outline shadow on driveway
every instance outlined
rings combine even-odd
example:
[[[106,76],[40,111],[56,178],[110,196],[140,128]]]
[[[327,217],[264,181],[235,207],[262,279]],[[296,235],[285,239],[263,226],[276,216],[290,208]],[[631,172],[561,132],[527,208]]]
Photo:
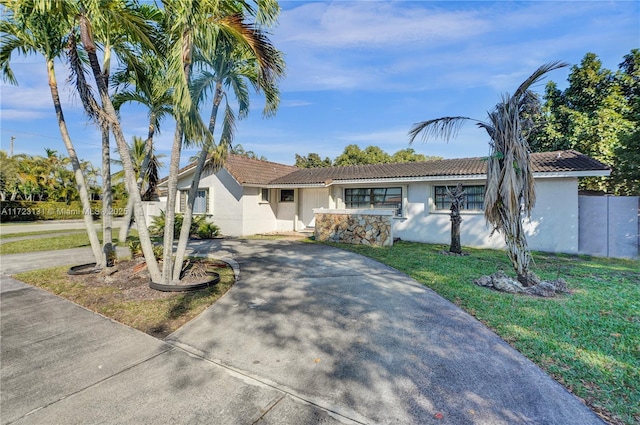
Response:
[[[233,258],[240,266],[240,279],[229,293],[200,316],[167,338],[168,342],[282,391],[290,395],[355,421],[367,423],[512,424],[603,424],[601,420],[575,397],[479,322],[430,290],[401,273],[365,257],[323,245],[286,241],[254,241],[223,240],[192,244],[195,252]]]

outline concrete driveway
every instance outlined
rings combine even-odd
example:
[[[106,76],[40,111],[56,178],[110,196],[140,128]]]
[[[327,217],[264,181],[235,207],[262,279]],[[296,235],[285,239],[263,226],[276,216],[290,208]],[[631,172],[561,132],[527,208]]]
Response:
[[[2,286],[2,423],[258,423],[289,424],[324,423],[475,424],[602,424],[598,417],[566,390],[471,316],[406,276],[375,261],[327,246],[289,241],[221,241],[192,243],[193,252],[231,258],[240,265],[239,280],[229,293],[208,310],[162,342],[32,288]],[[33,323],[54,328],[44,333]],[[57,396],[49,387],[62,388]],[[65,312],[40,320],[58,310]]]

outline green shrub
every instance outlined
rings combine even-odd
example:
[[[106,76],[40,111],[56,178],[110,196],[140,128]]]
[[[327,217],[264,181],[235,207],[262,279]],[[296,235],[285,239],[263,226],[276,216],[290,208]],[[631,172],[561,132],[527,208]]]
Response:
[[[213,223],[203,222],[198,228],[197,232],[197,236],[202,239],[211,239],[219,235],[220,231],[219,227]]]
[[[190,228],[190,236],[197,236],[201,238],[211,238],[217,236],[219,233],[219,228],[215,224],[207,222],[205,216],[200,215],[192,217],[192,222]],[[163,237],[165,228],[166,218],[165,211],[161,210],[159,216],[154,216],[152,222],[149,227],[150,235],[156,237]],[[180,234],[184,218],[183,214],[176,214],[174,222],[174,239],[178,238]],[[201,236],[201,231],[203,235],[209,235],[207,236]]]

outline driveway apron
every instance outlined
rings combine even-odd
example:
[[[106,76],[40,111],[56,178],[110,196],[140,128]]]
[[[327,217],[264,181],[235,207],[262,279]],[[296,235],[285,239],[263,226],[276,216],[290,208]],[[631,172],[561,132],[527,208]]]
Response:
[[[291,397],[320,407],[338,417],[362,423],[515,424],[602,424],[601,420],[574,396],[474,318],[407,276],[368,258],[327,246],[290,241],[248,241],[224,240],[191,245],[196,252],[233,258],[240,266],[239,280],[227,295],[197,318],[167,338],[167,342],[224,367],[284,392]]]

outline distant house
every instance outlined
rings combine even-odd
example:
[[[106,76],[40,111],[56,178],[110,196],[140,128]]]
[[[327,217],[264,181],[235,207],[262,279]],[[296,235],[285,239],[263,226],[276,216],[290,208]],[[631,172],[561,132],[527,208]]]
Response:
[[[225,236],[239,236],[278,231],[297,231],[314,226],[314,209],[381,209],[393,211],[393,236],[408,241],[449,244],[450,238],[449,201],[445,187],[462,183],[467,193],[462,213],[461,241],[464,246],[499,248],[505,247],[502,236],[497,233],[490,237],[491,231],[485,224],[483,208],[486,162],[481,158],[463,158],[423,162],[301,169],[287,165],[230,155],[222,170],[202,177],[194,211],[212,218]],[[579,253],[579,224],[578,177],[609,176],[610,168],[583,154],[570,150],[531,154],[537,198],[531,220],[525,224],[531,249],[553,252]],[[178,187],[181,195],[176,209],[182,212],[193,173],[194,163],[179,171]],[[163,208],[162,200],[151,206],[152,214]],[[166,179],[158,187],[166,189]]]

